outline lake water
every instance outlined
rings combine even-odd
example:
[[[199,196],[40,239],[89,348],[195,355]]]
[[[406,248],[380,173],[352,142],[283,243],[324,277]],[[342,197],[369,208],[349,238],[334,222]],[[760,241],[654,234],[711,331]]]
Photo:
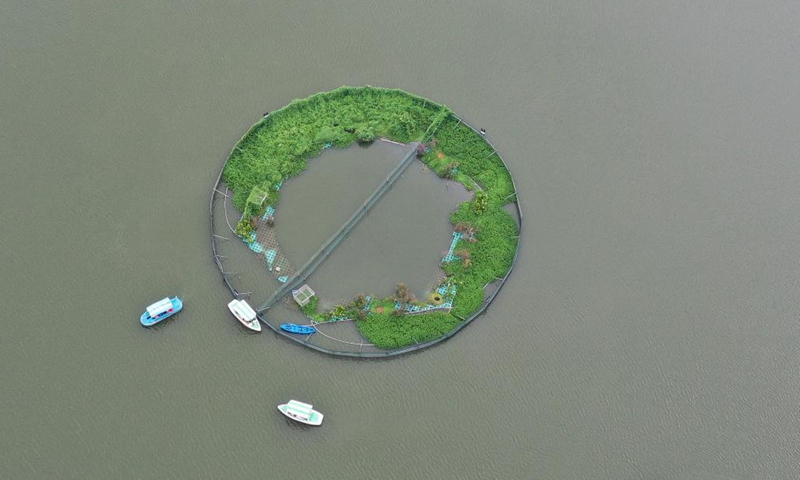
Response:
[[[800,477],[800,333],[798,319],[800,284],[800,162],[798,158],[800,51],[797,2],[557,2],[216,2],[40,3],[9,0],[0,5],[0,226],[4,328],[1,346],[0,479],[204,478],[393,479],[795,479]],[[318,91],[363,84],[400,88],[439,101],[487,132],[515,176],[524,218],[520,259],[509,281],[487,313],[451,340],[426,351],[386,361],[345,360],[317,354],[271,334],[245,335],[224,307],[230,296],[211,257],[208,198],[222,162],[238,138],[265,112]],[[143,330],[136,319],[145,306],[171,292],[182,295],[187,309],[163,327]],[[290,398],[312,402],[327,416],[323,427],[312,429],[290,424],[274,407]],[[401,199],[375,208],[403,208],[403,184],[388,193]],[[370,243],[358,228],[351,241]]]

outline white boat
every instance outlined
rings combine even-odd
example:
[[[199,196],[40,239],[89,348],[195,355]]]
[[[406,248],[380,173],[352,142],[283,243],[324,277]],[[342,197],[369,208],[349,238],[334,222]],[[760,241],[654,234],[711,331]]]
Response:
[[[293,400],[290,400],[287,404],[283,404],[278,406],[279,411],[289,418],[308,425],[317,426],[321,425],[324,415],[319,412],[314,410],[312,405]]]
[[[231,312],[244,326],[253,331],[260,332],[262,327],[257,318],[256,312],[253,310],[245,300],[241,300],[233,299],[228,305],[228,307]]]

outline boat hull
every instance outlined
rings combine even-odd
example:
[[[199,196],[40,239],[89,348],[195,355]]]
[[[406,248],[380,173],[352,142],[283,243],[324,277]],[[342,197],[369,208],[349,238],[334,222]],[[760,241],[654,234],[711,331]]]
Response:
[[[140,321],[142,326],[149,327],[161,322],[180,312],[182,310],[183,306],[182,300],[178,297],[174,297],[170,299],[173,306],[172,311],[167,312],[155,318],[149,316],[148,312],[146,310],[140,317]]]
[[[287,405],[283,404],[277,407],[279,411],[283,414],[288,418],[297,422],[312,426],[320,426],[323,420],[324,416],[323,414],[315,410],[312,410],[312,414],[308,420],[306,420],[294,417],[289,414],[286,409]]]
[[[237,317],[237,320],[245,327],[250,331],[256,332],[260,333],[262,331],[262,327],[259,321],[257,320],[252,321],[254,322],[248,322]]]
[[[241,308],[236,305],[241,302],[235,299],[228,304],[228,309],[239,322],[247,329],[254,332],[261,332],[262,327],[255,313],[256,312],[250,311],[250,315],[254,316],[251,320],[245,317]],[[250,310],[248,305],[246,310]]]
[[[280,325],[281,329],[290,333],[305,335],[308,335],[316,332],[315,328],[311,326],[291,324],[289,323],[285,323]]]

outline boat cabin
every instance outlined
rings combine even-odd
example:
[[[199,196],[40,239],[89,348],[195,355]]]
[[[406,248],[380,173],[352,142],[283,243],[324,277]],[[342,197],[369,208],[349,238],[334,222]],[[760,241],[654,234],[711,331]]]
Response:
[[[234,300],[229,303],[229,308],[233,314],[243,321],[250,322],[254,321],[256,318],[256,313],[245,300]]]
[[[168,313],[172,312],[174,307],[171,299],[167,297],[147,307],[147,312],[150,317],[155,319]]]
[[[309,421],[312,414],[312,410],[313,406],[305,403],[293,400],[290,400],[286,406],[286,415],[304,421]]]

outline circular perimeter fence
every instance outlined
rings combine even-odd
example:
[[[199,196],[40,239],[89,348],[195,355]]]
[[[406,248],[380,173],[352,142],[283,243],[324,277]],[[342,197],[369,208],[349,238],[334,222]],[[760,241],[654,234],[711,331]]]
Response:
[[[343,87],[293,102],[277,111],[269,112],[248,130],[235,145],[221,169],[210,198],[212,256],[234,298],[247,300],[257,313],[260,321],[282,337],[326,354],[352,357],[383,358],[421,350],[448,339],[482,314],[494,300],[517,262],[522,222],[516,187],[505,163],[482,129],[477,130],[444,106],[400,90],[366,87]],[[394,296],[381,298],[359,295],[353,301],[326,311],[318,311],[317,293],[305,283],[416,159],[445,181],[459,183],[472,192],[472,199],[459,205],[451,215],[453,240],[439,267],[439,277],[425,301],[417,301],[406,294],[400,284]],[[304,172],[309,159],[319,156],[325,148],[345,148],[355,143],[365,146],[375,141],[387,141],[406,149],[403,158],[343,225],[302,266],[294,265],[280,247],[274,223],[283,182]],[[286,332],[280,325],[287,320],[313,328],[314,333],[302,335]]]

